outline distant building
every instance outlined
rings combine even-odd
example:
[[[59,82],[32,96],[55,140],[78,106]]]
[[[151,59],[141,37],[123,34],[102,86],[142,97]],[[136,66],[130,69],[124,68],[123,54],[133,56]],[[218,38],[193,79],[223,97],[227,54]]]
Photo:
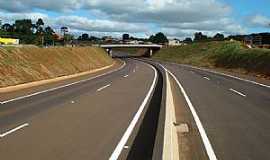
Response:
[[[245,36],[244,41],[244,42],[246,45],[257,46],[270,45],[270,33],[260,33],[258,34],[253,34]]]
[[[0,36],[0,44],[3,45],[19,45],[19,39],[9,38],[1,38]]]
[[[263,44],[263,37],[261,35],[257,35],[253,34],[255,35],[249,35],[244,38],[244,43],[248,45],[250,45],[253,46],[251,45],[259,46]]]
[[[170,39],[168,43],[169,46],[180,46],[185,44],[180,41],[181,40],[175,39]]]
[[[102,36],[102,40],[106,43],[112,43],[113,39],[111,36],[104,36],[103,38]]]
[[[254,38],[254,43],[257,45],[270,45],[270,33],[261,33],[257,34],[252,34],[252,35]]]
[[[61,35],[56,33],[53,34],[54,39],[59,41],[64,39],[65,38]]]
[[[253,41],[252,39],[253,45],[262,45],[263,43],[263,37],[260,35],[257,35],[253,36]]]
[[[143,41],[135,40],[131,40],[124,43],[129,44],[144,44],[144,42]]]

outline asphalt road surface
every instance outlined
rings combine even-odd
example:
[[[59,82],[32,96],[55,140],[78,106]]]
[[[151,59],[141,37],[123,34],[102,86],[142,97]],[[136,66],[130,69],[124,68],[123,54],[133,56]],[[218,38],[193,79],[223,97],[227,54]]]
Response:
[[[128,151],[130,146],[117,147],[122,139],[128,127],[130,127],[135,115],[142,106],[142,104],[146,99],[146,97],[150,92],[152,86],[153,89],[156,76],[155,70],[150,66],[144,63],[127,59],[125,67],[120,70],[89,80],[69,86],[40,94],[20,99],[2,101],[0,105],[0,159],[7,160],[62,160],[87,159],[100,160],[112,158],[113,159],[118,157],[117,152],[122,153]],[[112,157],[113,153],[117,153]]]
[[[14,93],[7,95],[1,95],[0,114],[0,158],[7,160],[58,160],[91,159],[95,160],[112,159],[127,159],[134,138],[137,131],[145,113],[151,103],[149,101],[156,85],[161,82],[157,80],[157,71],[145,63],[131,59],[125,59],[126,65],[119,70],[93,78],[86,76],[76,80],[77,83],[51,90],[60,84],[47,86],[41,94],[32,95],[28,92],[38,92],[35,88],[22,92]],[[181,84],[194,108],[199,119],[194,118],[194,111],[189,113],[194,120],[195,125],[200,122],[207,137],[201,136],[202,151],[197,151],[203,154],[207,152],[210,160],[218,159],[223,160],[247,160],[270,159],[270,87],[266,85],[260,85],[227,76],[205,71],[187,66],[168,63],[160,63],[170,71]],[[187,102],[186,110],[191,105]],[[198,134],[202,134],[201,130],[199,129]],[[142,136],[145,133],[139,132]]]
[[[218,74],[213,73],[186,66],[168,63],[161,63],[176,76],[177,80],[181,83],[194,107],[207,135],[215,155],[217,159],[224,160],[253,160],[270,159],[270,107],[270,90],[269,86],[264,86]]]

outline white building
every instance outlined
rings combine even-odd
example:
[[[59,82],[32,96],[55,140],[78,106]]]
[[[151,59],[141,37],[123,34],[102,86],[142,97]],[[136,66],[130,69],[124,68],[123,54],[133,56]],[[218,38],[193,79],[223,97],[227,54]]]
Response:
[[[143,44],[145,42],[136,40],[132,40],[125,43],[128,44]]]
[[[180,40],[176,39],[170,39],[168,45],[171,46],[180,46],[184,44],[184,42],[183,44]]]

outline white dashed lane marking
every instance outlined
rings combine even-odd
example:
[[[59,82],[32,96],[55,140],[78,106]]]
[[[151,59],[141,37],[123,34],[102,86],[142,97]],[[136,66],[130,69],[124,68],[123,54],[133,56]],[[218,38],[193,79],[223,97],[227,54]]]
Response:
[[[0,138],[2,138],[8,135],[21,129],[30,125],[27,123],[24,124],[19,126],[6,132],[2,134],[0,134]]]
[[[106,88],[111,86],[111,84],[107,84],[109,85],[106,85],[98,89],[97,88],[97,92],[99,92],[105,89],[106,89]]]
[[[238,91],[231,88],[230,91],[231,91],[241,96],[246,97],[246,95]]]

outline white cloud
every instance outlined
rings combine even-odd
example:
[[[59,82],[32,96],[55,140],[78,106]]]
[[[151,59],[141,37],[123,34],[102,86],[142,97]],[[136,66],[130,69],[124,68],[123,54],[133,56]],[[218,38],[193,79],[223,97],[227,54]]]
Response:
[[[82,2],[85,0],[0,0],[0,10],[2,10],[10,12],[29,12],[34,10],[35,9],[40,9],[52,11],[72,11],[81,8]]]
[[[230,7],[221,3],[216,0],[162,0],[127,0],[123,1],[101,0],[86,0],[84,7],[88,9],[96,9],[101,11],[106,14],[111,18],[123,21],[128,21],[149,23],[166,22],[190,22],[203,21],[211,18],[212,19],[219,18],[229,14],[231,10]]]
[[[56,26],[56,24],[62,26],[64,25],[74,29],[86,31],[103,32],[129,32],[133,33],[140,32],[147,32],[148,30],[148,28],[141,25],[138,25],[130,23],[121,22],[106,20],[94,20],[83,17],[75,16],[61,16],[54,19],[53,22]]]
[[[243,27],[232,20],[228,18],[220,18],[222,19],[212,20],[208,20],[199,22],[177,23],[167,23],[161,26],[168,28],[178,28],[176,29],[181,30],[206,31],[213,32],[217,33],[217,32],[221,33],[234,34],[240,33],[242,34],[246,33],[246,31]]]
[[[35,12],[27,13],[10,13],[0,12],[0,19],[3,21],[1,22],[14,23],[15,20],[22,19],[30,19],[34,21],[35,21],[39,18],[41,18],[46,21],[48,21],[49,18],[48,15],[40,13]]]
[[[114,32],[114,35],[122,34],[124,32],[135,33],[144,32],[148,32],[149,30],[150,29],[143,25],[144,24],[140,25],[130,23],[113,21],[107,20],[93,20],[85,17],[75,16],[69,16],[49,17],[48,15],[40,13],[10,13],[0,12],[0,19],[1,19],[3,23],[14,23],[15,20],[20,19],[31,19],[34,23],[36,22],[38,18],[42,18],[47,26],[48,24],[57,30],[59,30],[62,26],[66,26],[68,27],[74,32],[104,32],[104,34],[106,34]]]
[[[0,18],[7,20],[12,20],[34,16],[33,20],[36,16],[44,17],[49,24],[58,27],[61,25],[65,25],[76,31],[99,32],[120,34],[118,33],[128,32],[148,35],[153,32],[162,31],[170,35],[181,36],[191,36],[194,32],[201,31],[210,34],[217,32],[228,34],[244,33],[245,29],[230,18],[231,7],[217,0],[48,0],[44,1],[36,0],[0,0]],[[33,13],[38,9],[44,11],[53,11],[59,13],[60,16],[56,17],[52,17],[39,13]],[[96,18],[86,18],[87,15],[79,16],[71,15],[74,13],[80,12],[82,10]]]
[[[254,15],[256,16],[252,16],[247,19],[249,24],[254,27],[269,27],[270,29],[270,17],[266,17],[261,15]]]

